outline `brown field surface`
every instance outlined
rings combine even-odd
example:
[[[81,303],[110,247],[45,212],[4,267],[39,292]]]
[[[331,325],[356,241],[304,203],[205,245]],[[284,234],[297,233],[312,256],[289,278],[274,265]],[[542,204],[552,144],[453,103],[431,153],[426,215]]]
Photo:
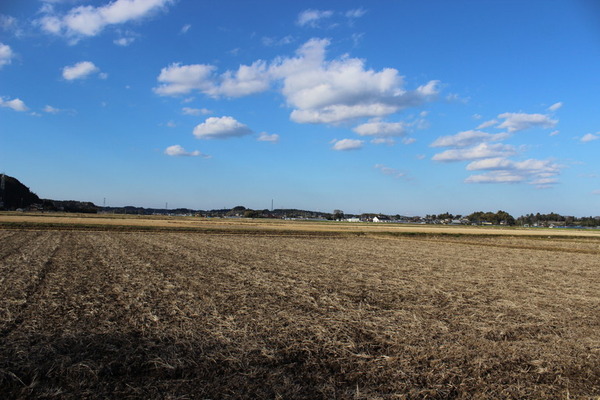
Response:
[[[277,399],[600,399],[600,239],[592,237],[548,237],[506,236],[328,234],[319,231],[324,224],[304,224],[309,234],[291,235],[289,225],[263,224],[274,233],[268,235],[246,232],[247,224],[233,221],[237,235],[222,231],[144,231],[43,229],[46,217],[28,216],[37,220],[22,229],[11,223],[0,229],[0,398]],[[155,220],[97,218],[103,224],[112,220],[118,226]],[[86,217],[85,226],[96,224]]]
[[[260,232],[264,233],[273,232],[280,233],[284,231],[288,233],[296,232],[300,234],[314,232],[324,232],[358,234],[372,233],[377,234],[387,233],[396,234],[417,234],[517,236],[590,237],[600,238],[600,230],[592,229],[564,229],[497,227],[439,225],[419,225],[388,223],[356,223],[325,221],[298,221],[267,219],[224,218],[209,218],[162,216],[147,216],[112,214],[86,214],[32,213],[0,212],[0,228],[25,228],[95,230],[101,229],[152,230],[186,230],[191,231],[245,233]]]

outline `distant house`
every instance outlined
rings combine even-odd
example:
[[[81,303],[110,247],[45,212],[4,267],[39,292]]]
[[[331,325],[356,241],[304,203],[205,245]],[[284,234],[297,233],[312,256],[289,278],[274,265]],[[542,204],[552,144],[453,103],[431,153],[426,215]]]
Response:
[[[373,222],[391,222],[390,218],[388,216],[382,215],[378,215],[380,216],[376,216],[373,218]]]
[[[360,222],[360,219],[357,217],[350,217],[352,218],[347,218],[346,221],[349,222]]]

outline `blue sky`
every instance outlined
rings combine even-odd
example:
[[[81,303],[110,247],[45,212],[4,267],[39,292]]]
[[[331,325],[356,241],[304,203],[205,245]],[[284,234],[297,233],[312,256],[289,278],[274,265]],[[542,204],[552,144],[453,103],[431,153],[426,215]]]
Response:
[[[415,215],[505,210],[516,216],[532,212],[552,212],[579,216],[600,215],[600,8],[593,0],[533,1],[333,1],[69,0],[7,0],[0,5],[0,171],[18,178],[43,198],[91,201],[100,205],[157,207],[207,209],[240,206],[259,209],[274,207]]]

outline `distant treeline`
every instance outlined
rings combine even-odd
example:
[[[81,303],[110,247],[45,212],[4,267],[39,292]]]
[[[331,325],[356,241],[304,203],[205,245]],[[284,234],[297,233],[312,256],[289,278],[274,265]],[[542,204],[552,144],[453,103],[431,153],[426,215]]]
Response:
[[[244,218],[282,218],[301,219],[342,220],[350,218],[357,218],[363,221],[371,221],[375,216],[390,222],[427,223],[446,223],[539,226],[595,227],[600,226],[600,217],[584,217],[564,216],[553,212],[548,214],[529,214],[515,218],[505,211],[489,212],[478,211],[465,216],[459,214],[455,215],[448,212],[436,215],[427,215],[423,218],[418,216],[409,217],[398,215],[390,215],[373,213],[353,214],[346,214],[340,210],[335,210],[331,213],[296,209],[253,210],[242,206],[237,206],[230,209],[198,210],[183,208],[169,209],[137,207],[133,206],[117,207],[100,207],[91,202],[86,202],[70,200],[66,201],[59,200],[41,199],[26,186],[17,179],[0,173],[0,210],[18,210],[57,211],[84,213],[93,213],[102,212],[120,214],[152,215],[156,214],[169,215],[189,215],[201,217]]]

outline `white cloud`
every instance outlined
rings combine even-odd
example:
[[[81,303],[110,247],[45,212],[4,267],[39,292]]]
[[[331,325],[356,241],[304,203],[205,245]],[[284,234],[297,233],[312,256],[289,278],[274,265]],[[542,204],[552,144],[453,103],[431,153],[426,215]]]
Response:
[[[374,144],[385,144],[391,146],[395,144],[396,142],[393,138],[387,137],[377,137],[379,138],[372,139],[370,142]]]
[[[401,178],[406,177],[406,173],[401,171],[394,168],[388,167],[382,164],[377,164],[373,167],[379,170],[385,175],[391,176],[397,179]]]
[[[563,103],[562,102],[558,102],[548,107],[548,110],[552,112],[556,111],[562,107],[563,105]]]
[[[183,34],[187,33],[190,29],[191,28],[191,24],[187,24],[185,25],[181,28],[180,33]]]
[[[314,27],[318,26],[319,21],[324,19],[329,18],[333,15],[333,11],[325,10],[317,10],[309,9],[300,13],[297,20],[297,24],[300,26],[304,26],[308,25],[309,26]]]
[[[62,110],[59,109],[51,106],[50,105],[46,105],[43,110],[44,112],[52,114],[56,114],[62,111]]]
[[[408,107],[414,107],[435,99],[438,94],[439,81],[431,81],[410,91],[404,88],[404,80],[394,68],[386,68],[380,71],[366,69],[363,60],[346,56],[329,61],[324,58],[329,41],[322,39],[311,39],[298,49],[295,57],[278,58],[269,64],[265,61],[259,60],[250,65],[242,65],[235,71],[227,71],[219,75],[214,74],[216,67],[209,65],[188,65],[174,64],[162,69],[158,79],[160,85],[153,90],[158,94],[165,96],[175,96],[197,91],[212,97],[240,97],[269,90],[274,82],[285,98],[287,105],[293,109],[290,116],[291,120],[300,123],[317,123],[334,124],[348,120],[363,118],[383,117],[392,114]]]
[[[439,81],[431,81],[412,91],[405,91],[403,79],[395,68],[386,68],[378,72],[365,68],[364,60],[346,57],[329,61],[324,58],[329,41],[322,39],[311,39],[298,50],[296,57],[283,59],[271,68],[272,75],[283,80],[282,94],[286,97],[288,105],[294,108],[290,117],[293,121],[301,123],[335,123],[362,117],[384,117],[407,107],[416,106],[433,99],[438,93]]]
[[[526,182],[539,188],[547,188],[559,181],[555,178],[563,167],[550,160],[546,160],[530,159],[522,161],[515,161],[500,157],[479,160],[472,162],[467,166],[467,170],[472,171],[478,171],[482,170],[491,172],[479,175],[473,175],[467,178],[465,182],[470,183],[505,183]]]
[[[0,29],[4,30],[5,31],[10,31],[15,29],[17,25],[17,21],[14,17],[2,14],[0,14]]]
[[[595,134],[589,133],[585,135],[579,140],[584,143],[585,143],[593,141],[600,139],[600,135],[599,133]]]
[[[116,39],[112,42],[115,44],[119,46],[126,47],[133,43],[135,40],[135,38],[133,37],[121,37],[123,38]]]
[[[211,77],[215,69],[215,66],[201,64],[185,65],[178,63],[174,63],[163,69],[157,79],[161,84],[153,90],[158,94],[165,96],[174,96],[189,93],[194,90],[198,90],[204,92],[210,91],[213,87]]]
[[[475,160],[484,158],[501,157],[505,157],[513,155],[516,153],[514,146],[501,144],[494,144],[482,143],[473,147],[447,150],[441,153],[435,154],[431,160],[444,162],[463,161]]]
[[[99,68],[89,61],[83,61],[71,66],[67,66],[63,68],[62,75],[64,79],[68,80],[83,79],[95,73],[99,73],[100,72]]]
[[[600,195],[600,189],[599,189],[592,191],[592,194],[599,195]]]
[[[23,101],[17,98],[10,100],[5,100],[5,98],[4,97],[0,97],[0,107],[4,107],[9,108],[15,111],[24,112],[28,110],[28,108]]]
[[[504,140],[510,136],[505,133],[491,134],[476,130],[470,130],[461,132],[454,135],[444,136],[438,138],[429,146],[434,147],[466,147],[481,143]]]
[[[197,157],[210,158],[210,156],[202,154],[200,151],[196,150],[190,152],[185,150],[182,146],[178,145],[174,145],[167,147],[163,153],[169,156],[180,157],[182,156],[187,157]]]
[[[215,96],[240,97],[265,91],[270,88],[270,78],[267,66],[264,61],[259,60],[249,66],[241,65],[236,72],[228,71],[221,75],[221,84],[207,93]]]
[[[115,0],[103,6],[95,7],[90,5],[80,6],[73,8],[63,15],[55,13],[53,7],[46,7],[43,9],[46,14],[37,21],[44,31],[52,34],[63,35],[72,39],[76,40],[81,37],[98,35],[106,26],[121,24],[142,19],[163,8],[175,0]]]
[[[482,123],[475,128],[478,129],[485,129],[487,128],[495,125],[498,124],[498,121],[494,119]]]
[[[190,115],[197,116],[210,114],[213,112],[212,111],[205,108],[198,109],[198,108],[183,107],[181,112],[185,115]]]
[[[497,117],[505,120],[497,127],[501,129],[507,129],[510,133],[514,132],[537,127],[544,128],[551,128],[555,127],[559,120],[552,120],[548,115],[538,114],[514,113],[504,113],[499,115]]]
[[[1,42],[0,43],[0,69],[5,65],[7,65],[11,63],[14,56],[14,54],[10,46],[6,45]]]
[[[494,171],[489,173],[477,175],[472,175],[465,179],[465,183],[515,183],[522,182],[526,179],[524,177],[510,172],[504,171]]]
[[[350,139],[342,139],[340,140],[335,140],[333,143],[332,149],[337,151],[341,151],[356,150],[362,148],[364,143],[362,140]]]
[[[252,133],[252,130],[247,126],[228,116],[221,117],[210,117],[204,122],[195,127],[193,133],[198,139],[220,139],[247,135]]]
[[[260,141],[270,142],[275,143],[279,141],[279,135],[275,134],[269,134],[265,132],[261,132],[257,140]]]
[[[279,38],[271,37],[263,37],[262,40],[263,45],[268,47],[279,46],[290,44],[294,41],[294,37],[290,35],[286,36],[278,39]]]
[[[551,136],[555,136],[559,134],[560,132],[559,130],[555,130],[553,131],[548,135]]]
[[[353,129],[356,133],[362,136],[391,137],[405,136],[407,132],[407,125],[402,122],[390,123],[392,122],[374,121],[369,122],[365,123],[358,126]]]
[[[361,8],[357,8],[357,9],[348,10],[345,14],[346,17],[349,18],[354,19],[359,18],[365,15],[367,11],[365,9]]]
[[[408,145],[412,144],[416,142],[416,140],[415,138],[411,138],[405,137],[407,138],[403,138],[402,141],[403,144]]]

